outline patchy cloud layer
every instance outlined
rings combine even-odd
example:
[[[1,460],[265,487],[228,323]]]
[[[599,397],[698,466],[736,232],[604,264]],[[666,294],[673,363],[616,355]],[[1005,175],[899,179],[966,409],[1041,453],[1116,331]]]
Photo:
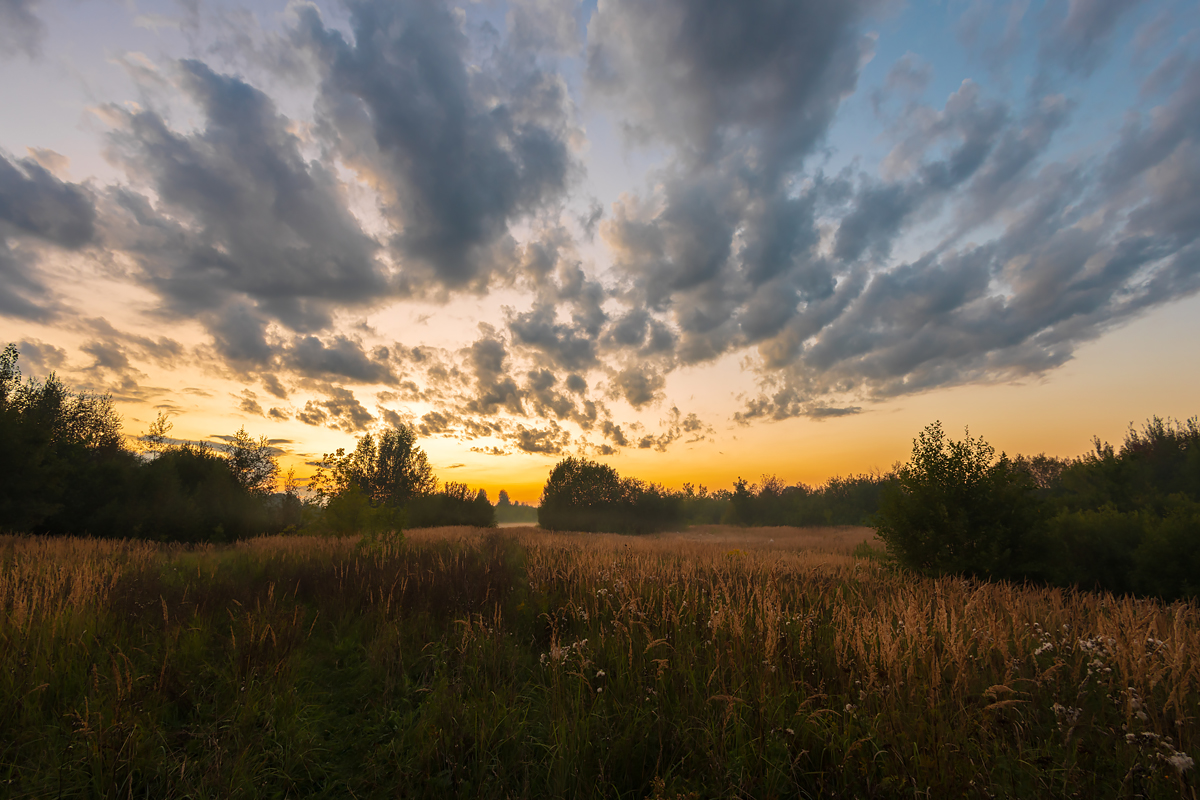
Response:
[[[973,66],[890,44],[875,31],[897,10],[886,2],[604,0],[589,17],[571,0],[518,0],[496,7],[431,0],[354,0],[335,10],[295,4],[274,29],[196,4],[185,21],[192,58],[117,57],[141,92],[136,104],[117,96],[93,109],[108,128],[102,145],[120,180],[70,182],[57,152],[33,147],[28,158],[0,153],[0,315],[23,324],[61,325],[80,341],[77,355],[30,336],[21,345],[30,363],[74,368],[89,384],[147,400],[146,368],[191,359],[247,385],[229,401],[244,414],[356,432],[409,421],[426,437],[453,437],[481,454],[660,451],[714,435],[719,419],[702,419],[670,395],[673,374],[732,355],[744,358],[753,386],[731,418],[744,424],[802,416],[818,420],[862,413],[878,400],[938,387],[1042,373],[1068,361],[1079,345],[1156,306],[1200,290],[1200,68],[1194,9],[1172,6],[1153,13],[1123,0],[972,6],[950,23]],[[143,319],[190,322],[207,334],[200,347],[120,331],[121,324],[81,313],[55,287],[54,271],[66,256],[147,290],[155,300]],[[47,31],[40,3],[0,0],[0,48],[35,63]],[[412,305],[453,310],[464,300],[492,306],[483,317],[424,341],[416,325],[399,337],[379,332]],[[644,179],[598,200],[612,165],[594,156],[614,130],[629,165],[649,164]],[[841,152],[839,121],[857,112],[877,125],[863,153]],[[1096,88],[1128,73],[1131,83],[1102,104]]]

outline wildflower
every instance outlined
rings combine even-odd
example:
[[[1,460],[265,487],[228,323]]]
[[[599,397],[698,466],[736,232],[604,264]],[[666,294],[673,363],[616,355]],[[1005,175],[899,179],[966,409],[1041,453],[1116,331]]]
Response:
[[[1175,752],[1174,754],[1166,758],[1167,763],[1174,767],[1180,777],[1185,772],[1194,767],[1194,761],[1191,757],[1179,752]]]

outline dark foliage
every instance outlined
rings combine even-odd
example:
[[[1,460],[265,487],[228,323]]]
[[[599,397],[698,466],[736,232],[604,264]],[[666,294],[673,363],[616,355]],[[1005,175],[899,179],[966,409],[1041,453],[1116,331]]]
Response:
[[[464,483],[446,482],[440,491],[414,498],[408,503],[407,512],[410,527],[430,527],[447,525],[483,527],[493,527],[496,521],[493,508],[484,490],[473,491]]]
[[[203,444],[168,445],[169,421],[161,414],[144,438],[143,454],[129,449],[121,432],[121,422],[109,396],[69,390],[53,373],[43,381],[21,380],[16,346],[10,344],[0,356],[0,529],[58,535],[73,534],[193,542],[234,540],[257,534],[280,531],[297,520],[299,501],[294,492],[272,495],[279,468],[265,439],[255,440],[241,429],[221,451]]]
[[[813,487],[802,484],[787,486],[778,477],[764,475],[758,484],[752,485],[740,477],[731,493],[723,493],[723,499],[727,501],[718,520],[730,524],[783,526],[870,525],[879,508],[884,489],[896,480],[894,475],[864,475],[832,478],[823,486]]]
[[[887,495],[879,516],[879,533],[899,562],[924,574],[955,573],[997,578],[1035,579],[1059,585],[1177,599],[1200,594],[1200,474],[1200,428],[1195,417],[1183,423],[1154,417],[1140,431],[1131,427],[1120,449],[1096,440],[1093,452],[1072,461],[1040,456],[994,459],[994,450],[980,439],[948,440],[936,422],[915,439],[912,460],[898,472],[899,485]]]
[[[911,460],[897,471],[897,484],[885,494],[876,530],[902,565],[928,575],[961,574],[992,578],[1023,578],[1039,559],[1034,541],[1040,510],[1033,496],[1034,483],[1029,473],[1018,468],[1003,454],[996,460],[994,449],[980,438],[948,439],[938,422],[923,430],[915,441]]]
[[[342,449],[326,455],[310,484],[317,498],[310,507],[309,522],[312,528],[344,534],[398,531],[405,527],[426,527],[450,525],[494,526],[493,509],[484,491],[473,491],[464,484],[449,482],[438,492],[436,478],[423,450],[416,445],[416,433],[411,427],[402,425],[384,430],[378,437],[368,433],[359,439],[355,450],[349,453]]]
[[[597,531],[640,534],[663,530],[683,525],[683,501],[680,495],[669,491],[658,485],[631,478],[621,478],[612,467],[582,458],[568,457],[554,467],[544,487],[538,511],[538,521],[541,527],[554,530]]]

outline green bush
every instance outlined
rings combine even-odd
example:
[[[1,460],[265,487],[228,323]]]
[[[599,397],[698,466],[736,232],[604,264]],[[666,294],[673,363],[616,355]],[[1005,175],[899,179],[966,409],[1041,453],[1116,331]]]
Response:
[[[1102,589],[1121,594],[1134,590],[1132,570],[1134,555],[1141,545],[1148,516],[1138,512],[1121,512],[1110,504],[1098,509],[1060,512],[1047,524],[1047,535],[1053,554],[1049,566],[1052,582],[1087,589]]]
[[[917,435],[910,461],[897,471],[897,484],[885,493],[878,519],[877,535],[886,542],[889,552],[904,566],[926,575],[962,574],[987,578],[1023,578],[1042,569],[1036,529],[1042,509],[1034,497],[1032,480],[1026,472],[1016,469],[1004,453],[996,460],[994,448],[980,438],[948,439],[938,421]]]
[[[1133,586],[1140,593],[1172,600],[1200,596],[1200,503],[1181,495],[1175,495],[1169,500],[1165,515],[1160,518],[1149,519],[1138,549],[1133,558]]]

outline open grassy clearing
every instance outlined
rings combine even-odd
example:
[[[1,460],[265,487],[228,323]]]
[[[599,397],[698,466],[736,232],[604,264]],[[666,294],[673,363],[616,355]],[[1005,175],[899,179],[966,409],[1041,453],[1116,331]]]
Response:
[[[265,538],[219,548],[66,539],[0,537],[0,794],[16,797],[484,796],[677,797],[971,796],[976,797],[1194,797],[1200,679],[1200,608],[1092,594],[914,577],[848,554],[871,534],[867,529],[705,529],[648,537],[452,528],[409,531],[404,544],[353,539]]]

